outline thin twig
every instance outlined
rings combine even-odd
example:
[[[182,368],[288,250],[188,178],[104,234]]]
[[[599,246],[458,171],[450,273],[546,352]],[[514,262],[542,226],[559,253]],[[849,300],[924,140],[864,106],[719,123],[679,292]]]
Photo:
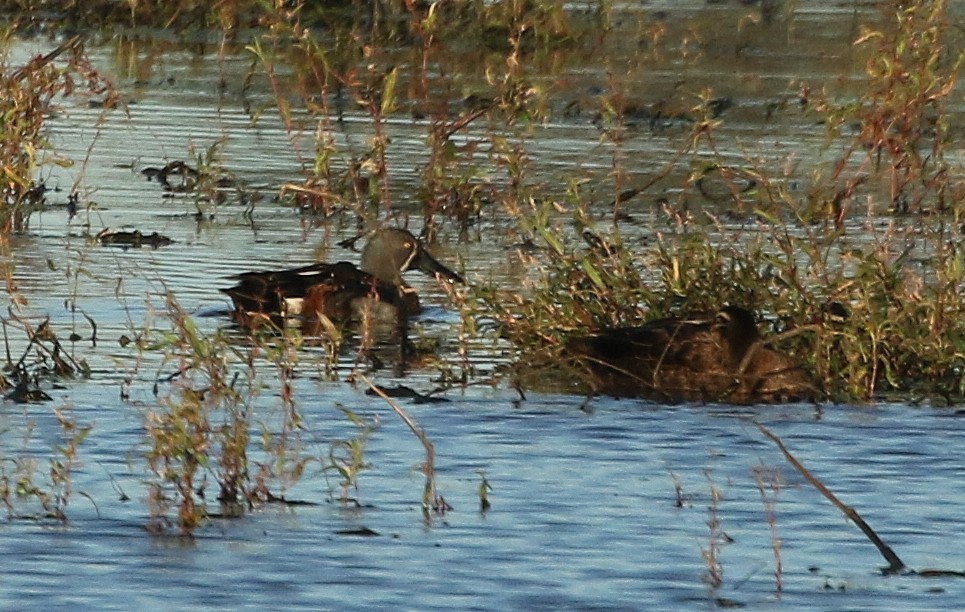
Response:
[[[774,434],[761,424],[755,421],[755,423],[762,433],[776,444],[793,467],[810,483],[860,528],[876,547],[888,563],[889,567],[882,569],[883,573],[889,574],[902,572],[907,569],[905,565],[893,550],[885,544],[872,528],[864,521],[855,509],[845,504],[839,499],[822,483],[801,464],[790,452],[779,437]]]
[[[405,423],[421,442],[426,452],[426,459],[423,470],[426,480],[423,498],[423,511],[427,513],[430,508],[436,510],[440,509],[444,511],[448,506],[443,499],[437,497],[434,478],[435,474],[434,462],[435,458],[434,446],[423,430],[405,410],[382,390],[363,374],[358,374],[359,378],[369,386],[373,393],[382,398]]]
[[[29,74],[38,70],[51,62],[68,49],[74,48],[78,46],[82,38],[80,35],[76,35],[43,56],[38,55],[33,58],[25,65],[11,74],[10,79],[15,82],[24,78]]]

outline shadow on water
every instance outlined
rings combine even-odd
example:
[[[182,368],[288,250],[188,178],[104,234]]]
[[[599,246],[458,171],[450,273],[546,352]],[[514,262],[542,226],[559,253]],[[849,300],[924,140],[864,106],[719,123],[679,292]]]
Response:
[[[448,402],[396,398],[435,444],[438,489],[453,510],[426,518],[421,507],[423,447],[386,404],[350,375],[364,357],[359,336],[348,333],[335,354],[324,340],[259,345],[231,325],[222,289],[237,272],[359,257],[336,244],[359,229],[349,213],[321,221],[275,199],[281,185],[298,182],[313,159],[312,131],[287,132],[280,117],[268,111],[252,124],[249,94],[243,87],[250,60],[242,51],[219,57],[150,39],[130,44],[127,58],[109,45],[89,50],[132,99],[125,114],[66,99],[49,138],[54,149],[82,165],[48,170],[54,206],[33,216],[27,234],[13,237],[1,256],[13,267],[22,316],[36,324],[48,317],[70,353],[90,367],[89,378],[59,379],[47,404],[5,404],[0,414],[2,486],[31,501],[28,484],[69,495],[66,524],[11,508],[0,535],[7,558],[0,607],[21,609],[165,607],[327,609],[673,609],[723,605],[866,609],[953,609],[965,607],[961,580],[880,575],[881,559],[873,545],[800,475],[753,423],[762,422],[825,484],[863,516],[913,568],[965,569],[959,538],[964,531],[960,412],[893,404],[864,407],[785,404],[770,407],[662,403],[598,397],[585,407],[582,396],[542,390],[521,395],[492,380],[510,360],[503,341],[467,339],[449,293],[431,278],[407,278],[428,308],[412,322],[413,336],[432,349],[401,378],[388,367],[369,374],[386,389],[407,389]],[[618,11],[613,28],[635,31],[640,20],[682,45],[673,52],[616,36],[613,63],[604,66],[595,55],[547,54],[532,77],[535,86],[553,88],[556,112],[526,145],[547,197],[565,197],[567,178],[577,172],[599,200],[658,175],[694,119],[688,101],[707,86],[735,141],[752,146],[789,191],[805,190],[813,169],[824,163],[825,134],[798,110],[793,81],[838,79],[846,92],[864,66],[850,42],[868,14],[860,3],[653,3],[646,12]],[[286,498],[318,505],[263,504],[239,520],[213,519],[190,538],[148,535],[147,430],[153,410],[170,402],[186,358],[178,351],[143,350],[145,344],[170,339],[149,334],[170,314],[172,294],[203,335],[227,337],[223,350],[271,374],[230,382],[249,394],[223,410],[251,411],[251,472],[264,465],[301,476],[280,484]],[[523,288],[531,275],[507,210],[483,213],[472,229],[482,240],[460,242],[444,232],[432,251],[441,261],[458,262],[465,278]],[[696,178],[663,176],[645,198],[625,202],[639,245],[657,229],[659,207],[670,202],[692,213],[736,206],[732,178],[709,166]],[[388,122],[392,198],[400,217],[420,211],[418,170],[427,160],[425,115],[414,109]],[[217,144],[217,163],[237,183],[209,185],[225,201],[203,201],[147,180],[140,170],[200,154]],[[612,78],[629,94],[624,101],[626,175],[615,179],[595,100]],[[330,135],[347,154],[333,162],[346,173],[373,133],[367,115],[348,108]],[[489,87],[479,69],[493,59],[465,50],[451,71],[466,70],[466,91],[443,92],[454,105]],[[108,227],[170,237],[171,245],[132,244],[110,249],[89,239]],[[71,430],[90,424],[71,469],[69,491],[51,475],[51,458],[64,465]],[[66,213],[67,193],[78,180],[85,187],[81,212],[70,221]],[[281,432],[292,435],[291,456],[258,445]],[[217,486],[205,478],[194,483],[216,507]],[[485,478],[491,508],[481,512],[479,490]],[[364,445],[364,465],[351,463],[349,450]],[[23,41],[19,53],[28,58],[39,41]]]

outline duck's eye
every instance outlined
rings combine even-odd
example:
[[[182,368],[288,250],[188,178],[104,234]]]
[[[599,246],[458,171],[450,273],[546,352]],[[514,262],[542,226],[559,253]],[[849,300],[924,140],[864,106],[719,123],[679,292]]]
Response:
[[[406,242],[404,246],[407,249],[409,249],[413,247],[413,243],[411,242]]]

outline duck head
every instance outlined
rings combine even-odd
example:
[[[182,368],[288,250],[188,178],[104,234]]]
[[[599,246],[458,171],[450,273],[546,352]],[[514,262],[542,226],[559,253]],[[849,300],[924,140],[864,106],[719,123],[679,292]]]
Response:
[[[403,286],[402,273],[417,269],[430,276],[438,276],[454,282],[465,283],[461,276],[439,262],[428,253],[422,243],[406,230],[398,228],[384,228],[375,232],[366,244],[362,252],[360,266],[361,270],[395,286]]]
[[[716,323],[724,339],[732,361],[735,365],[740,362],[751,347],[761,339],[753,313],[741,307],[729,305],[720,309],[716,316]]]

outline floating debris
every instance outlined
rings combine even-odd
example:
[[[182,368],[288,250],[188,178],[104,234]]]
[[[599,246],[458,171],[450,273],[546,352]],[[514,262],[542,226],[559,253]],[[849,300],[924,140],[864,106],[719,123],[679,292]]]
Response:
[[[10,392],[5,395],[3,399],[17,403],[39,403],[53,400],[50,396],[34,384],[26,381],[19,381]]]
[[[415,404],[438,403],[449,402],[448,398],[439,397],[435,397],[430,394],[423,394],[409,387],[402,385],[391,388],[378,386],[377,389],[368,389],[365,395],[379,395],[379,391],[389,397],[399,399],[412,399]]]
[[[366,527],[355,529],[350,529],[335,531],[336,535],[360,537],[376,537],[380,535],[378,532]]]
[[[138,230],[121,230],[110,228],[106,228],[97,234],[93,239],[98,243],[105,246],[119,246],[123,248],[149,246],[156,249],[162,246],[166,246],[171,244],[175,241],[168,237],[155,232],[149,234],[145,234]]]

